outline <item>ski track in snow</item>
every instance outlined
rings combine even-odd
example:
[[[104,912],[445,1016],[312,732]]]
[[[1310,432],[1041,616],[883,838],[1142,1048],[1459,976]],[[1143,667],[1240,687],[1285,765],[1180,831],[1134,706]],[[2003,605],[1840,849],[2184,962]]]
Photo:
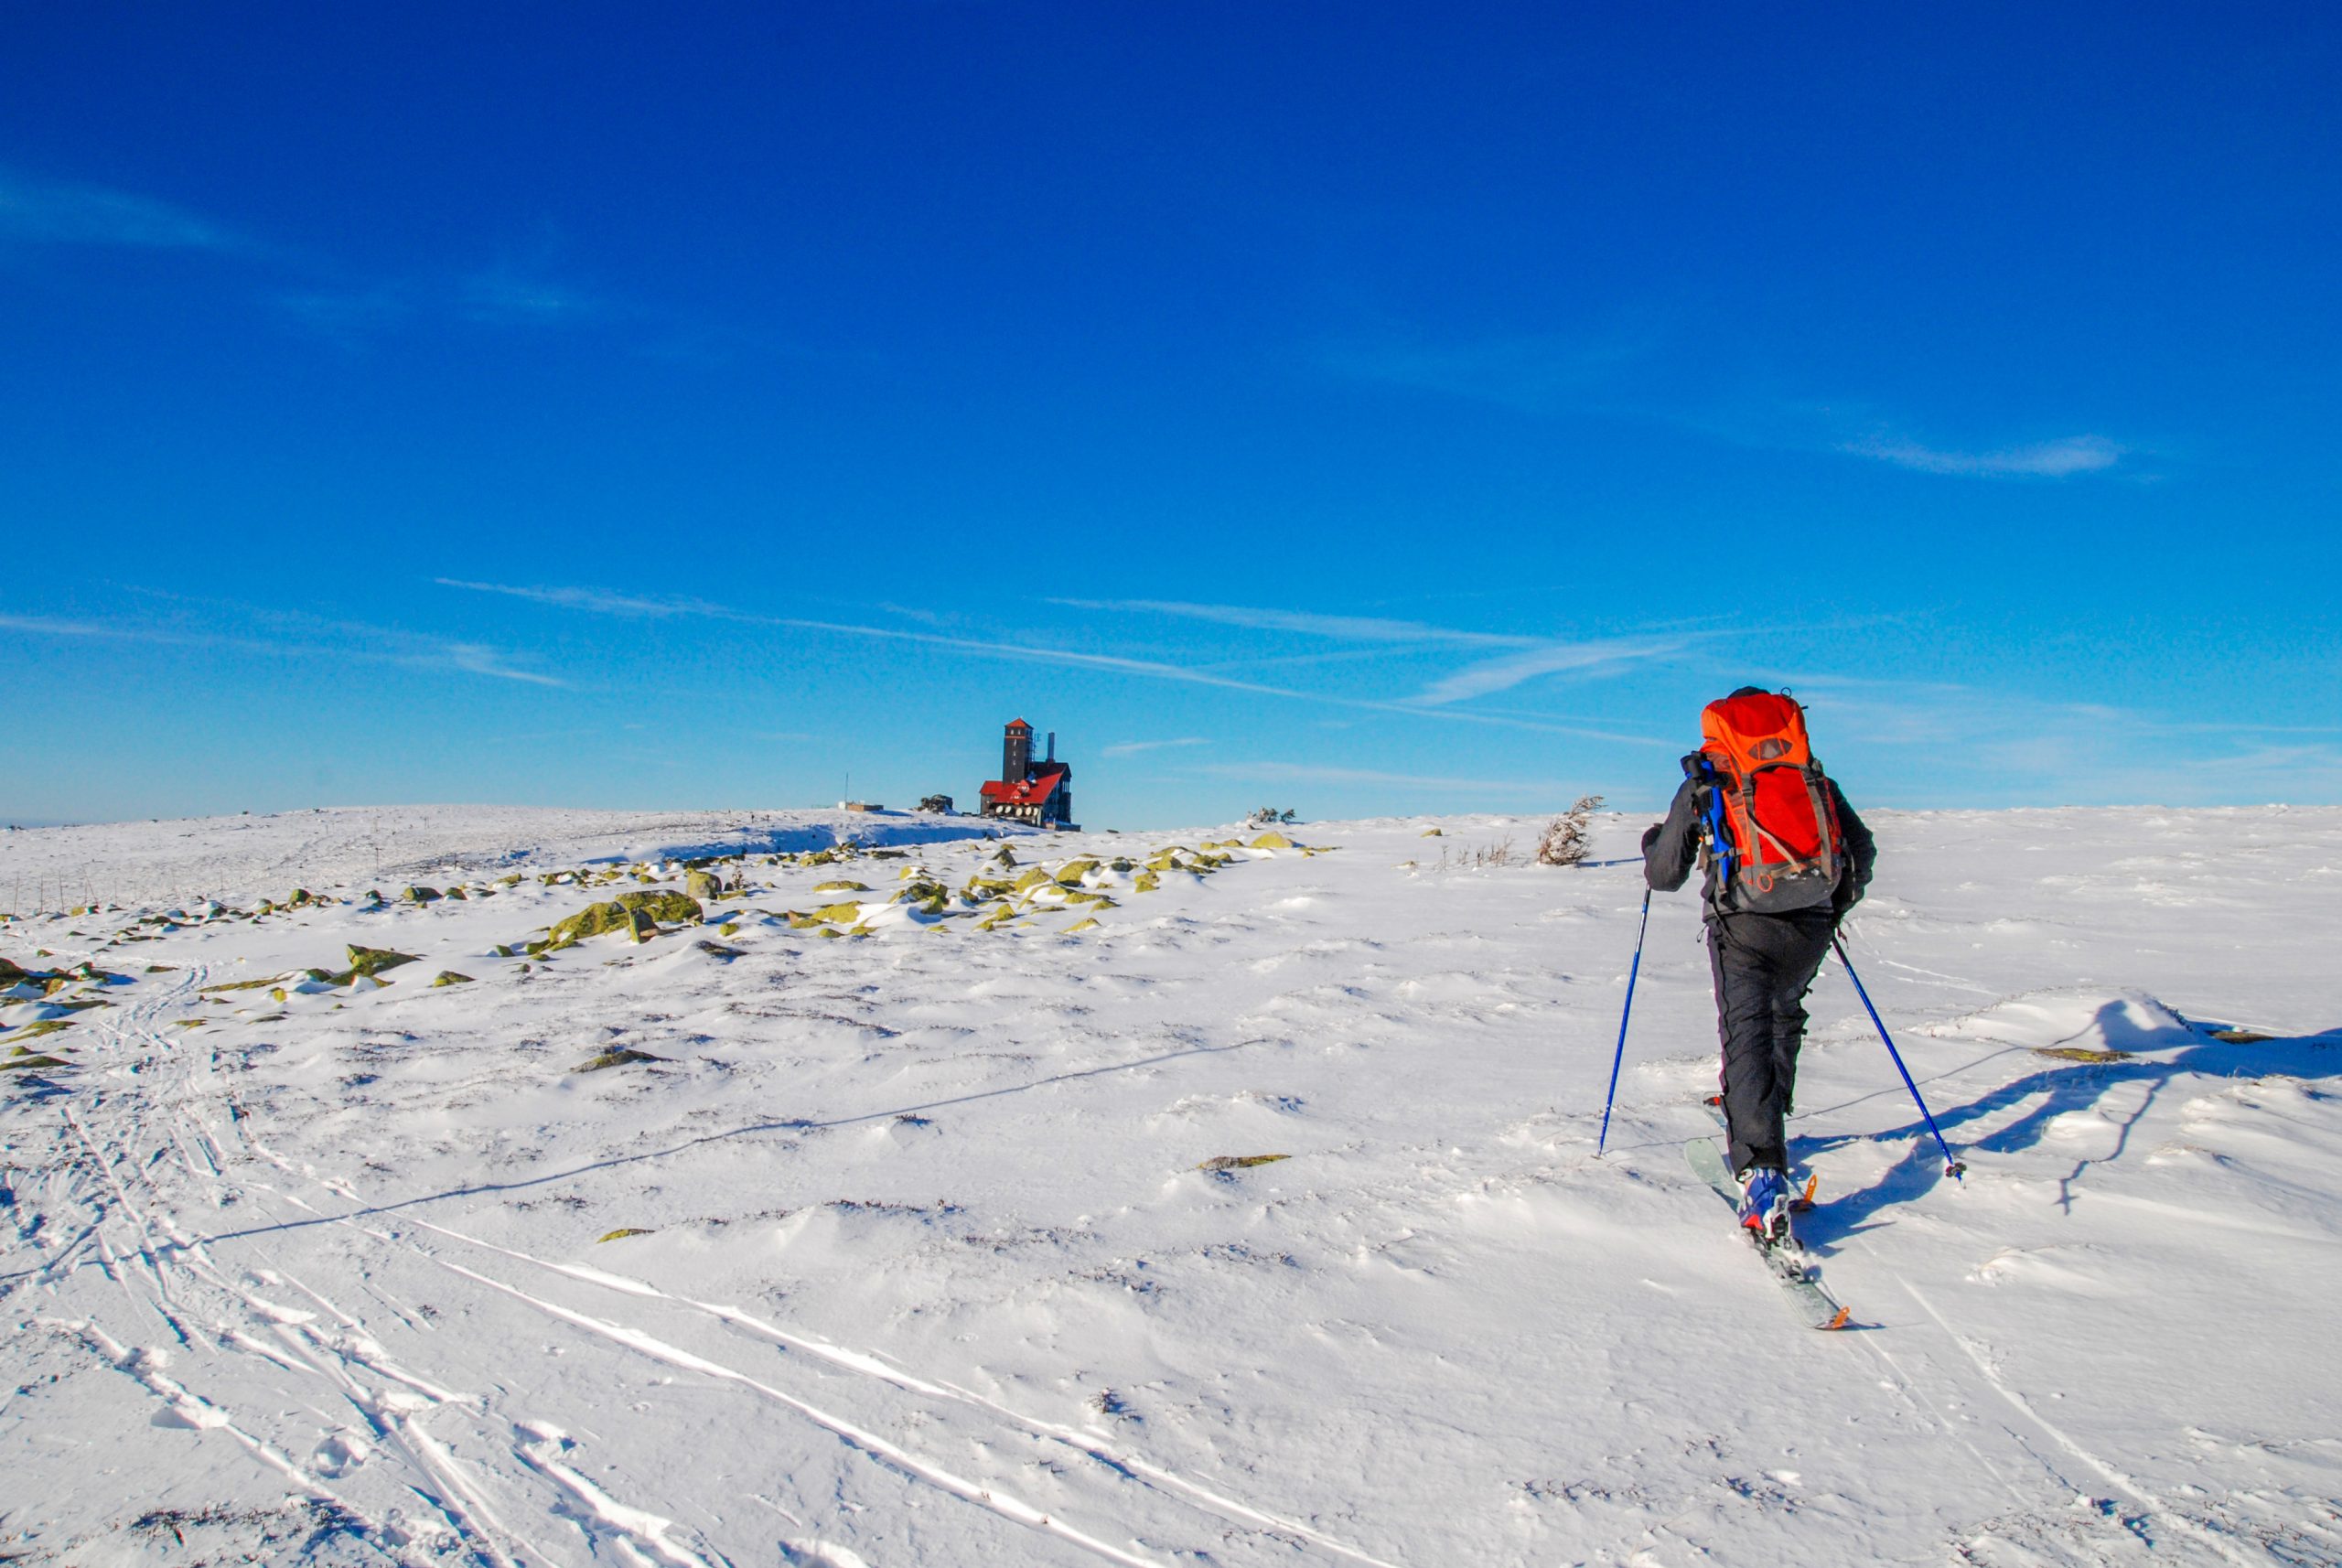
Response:
[[[0,1506],[0,1550],[35,1562],[227,1545],[267,1562],[674,1564],[1102,1560],[1119,1563],[1638,1561],[2342,1563],[2341,1440],[2299,1423],[2342,1402],[2337,1356],[2311,1328],[2335,1285],[2337,1104],[2315,946],[2296,909],[2342,848],[2342,812],[1886,814],[1887,865],[1853,946],[1972,1179],[1945,1194],[1850,1001],[1818,987],[1798,1133],[1825,1187],[1809,1240],[1854,1330],[1802,1337],[1676,1155],[1714,1063],[1692,919],[1655,919],[1609,1162],[1590,1152],[1631,924],[1631,869],[1432,873],[1407,822],[1299,831],[1339,856],[1264,855],[1120,903],[1100,938],[901,932],[830,948],[754,924],[741,975],[675,938],[519,975],[459,931],[515,926],[503,903],[566,912],[575,889],[380,915],[306,910],[293,942],[229,917],[133,944],[128,912],[0,928],[0,952],[28,965],[170,963],[41,1041],[72,1068],[8,1078],[1,1288],[20,1383],[0,1398],[0,1461],[42,1501]],[[416,810],[404,880],[467,866],[548,868],[676,843],[826,843],[831,822],[597,821]],[[470,992],[210,1002],[204,986],[327,956],[335,941],[435,946],[479,974]],[[354,817],[339,825],[176,824],[203,869],[329,881],[352,870]],[[2304,873],[2236,915],[2231,873],[2191,848],[2149,911],[2098,844],[2144,838],[2288,853]],[[2090,844],[2035,887],[1930,877],[1929,843],[1983,832]],[[668,1211],[637,1250],[666,1276],[575,1261],[591,1209]],[[2258,1401],[2223,1329],[2240,1270],[2287,1365]],[[2232,993],[2233,965],[2190,953],[2189,876],[2221,918],[2250,926],[2261,972]],[[671,1066],[565,1080],[543,1041],[640,1039]],[[2278,1037],[2225,1049],[2145,993]],[[1294,1162],[1213,1178],[1166,1161],[1271,1148]],[[759,1168],[776,1171],[792,1201],[762,1219],[691,1218],[725,1201],[757,1213]],[[1143,848],[1095,837],[1015,843],[1023,858]],[[909,849],[957,880],[980,850],[934,842]],[[2188,1360],[2142,1364],[2122,1342],[2131,1325]],[[138,1476],[71,1461],[90,1445],[139,1454]],[[770,1113],[758,1041],[797,1106]],[[1091,1422],[1032,1412],[1085,1388]],[[1783,1423],[1767,1385],[1831,1416]],[[1495,838],[1521,825],[1458,818],[1447,834]],[[1075,1167],[1030,1186],[1018,1150]],[[761,1290],[803,1304],[787,1316],[731,1302]]]

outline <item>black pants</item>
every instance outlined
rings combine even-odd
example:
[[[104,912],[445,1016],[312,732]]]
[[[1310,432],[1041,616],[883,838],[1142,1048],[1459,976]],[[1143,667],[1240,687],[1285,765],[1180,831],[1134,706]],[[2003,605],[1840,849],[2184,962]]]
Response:
[[[1731,914],[1709,916],[1707,929],[1722,1047],[1722,1085],[1732,1168],[1738,1173],[1755,1165],[1787,1169],[1785,1122],[1793,1098],[1797,1060],[1807,1016],[1801,1003],[1829,948],[1833,926],[1831,910],[1825,907],[1786,915]]]

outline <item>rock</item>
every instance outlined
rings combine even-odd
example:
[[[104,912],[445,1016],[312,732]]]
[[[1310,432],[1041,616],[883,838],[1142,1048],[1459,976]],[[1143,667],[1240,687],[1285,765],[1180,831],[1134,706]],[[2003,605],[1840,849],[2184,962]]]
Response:
[[[1420,836],[1427,838],[1444,836],[1443,829],[1434,826],[1423,830]]]
[[[638,942],[656,934],[656,924],[696,923],[704,918],[701,904],[687,896],[674,893],[627,893],[608,901],[593,904],[556,923],[549,932],[548,946],[566,946],[589,937],[623,931]]]
[[[1271,832],[1262,833],[1251,842],[1250,848],[1263,850],[1290,849],[1295,847],[1293,842],[1286,836],[1278,832]]]
[[[473,977],[451,971],[443,971],[430,983],[433,989],[474,983]]]
[[[1134,882],[1134,887],[1137,892],[1144,893],[1158,890],[1160,886],[1158,874],[1151,869],[1138,874]]]
[[[623,1227],[612,1230],[598,1238],[596,1245],[632,1237],[652,1234],[653,1230],[641,1228]]]
[[[1064,928],[1064,934],[1075,934],[1090,930],[1101,929],[1101,922],[1093,918],[1086,918]]]
[[[703,870],[694,870],[688,873],[685,881],[686,895],[695,899],[712,902],[721,897],[723,890],[721,879],[712,873]]]
[[[867,886],[855,881],[840,879],[822,882],[815,885],[811,890],[818,894],[872,891]]]
[[[713,941],[702,940],[693,944],[697,950],[719,960],[727,961],[743,956],[744,950]]]
[[[833,922],[852,926],[861,919],[861,904],[850,901],[829,905],[814,911],[814,919],[825,922]]]
[[[455,886],[446,890],[445,897],[450,900],[464,901],[468,901],[469,896],[465,889],[459,886]]]
[[[661,924],[670,925],[701,922],[704,918],[704,910],[697,901],[686,895],[671,892],[654,893],[629,892],[618,895],[614,901],[623,907],[641,912]]]
[[[1067,863],[1056,872],[1055,880],[1067,886],[1079,886],[1087,876],[1100,868],[1100,862],[1091,858],[1079,858]]]
[[[1012,886],[1015,891],[1026,892],[1034,888],[1052,884],[1056,880],[1045,868],[1034,867],[1026,871],[1017,877]]]
[[[36,1054],[20,1054],[0,1061],[0,1071],[52,1068],[68,1068],[73,1065],[69,1061],[50,1055]]]
[[[385,971],[415,961],[415,956],[387,950],[380,950],[351,944],[346,948],[349,968],[333,983],[349,983],[357,977],[374,977]]]
[[[441,898],[443,895],[438,889],[418,886],[411,886],[403,890],[401,897],[404,901],[418,905],[424,905]]]
[[[1272,1154],[1242,1156],[1219,1156],[1204,1161],[1194,1168],[1199,1171],[1216,1174],[1252,1167],[1288,1159],[1289,1155],[1282,1154]]]
[[[600,1053],[569,1070],[573,1074],[590,1072],[641,1062],[653,1062],[665,1059],[649,1053],[630,1048],[614,1048]]]

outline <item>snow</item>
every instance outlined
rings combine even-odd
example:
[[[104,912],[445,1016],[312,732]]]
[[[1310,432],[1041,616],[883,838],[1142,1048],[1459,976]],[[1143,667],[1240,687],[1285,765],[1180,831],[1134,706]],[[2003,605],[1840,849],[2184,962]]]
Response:
[[[1291,849],[1225,848],[1244,832],[1011,834],[1014,870],[1101,863],[1013,910],[885,903],[921,869],[951,889],[1002,874],[975,820],[822,812],[657,815],[416,807],[0,834],[0,886],[119,906],[0,925],[0,957],[116,974],[10,1000],[1,1040],[70,1064],[2,1072],[0,1550],[28,1563],[2330,1563],[2342,1561],[2341,1124],[2330,925],[2342,811],[1877,812],[1881,879],[1849,929],[1851,951],[1968,1175],[1954,1184],[1835,962],[1814,991],[1793,1153],[1821,1182],[1803,1232],[1853,1329],[1802,1329],[1682,1155],[1711,1125],[1714,1034],[1693,898],[1656,900],[1606,1157],[1594,1149],[1640,902],[1636,820],[1603,818],[1586,867],[1475,863],[1539,823],[1480,817],[1302,825]],[[747,850],[747,895],[710,904],[706,924],[527,954],[553,921],[617,892],[682,891],[684,858]],[[349,943],[415,955],[369,990],[345,980]],[[795,925],[833,879],[865,883],[854,915]],[[852,837],[903,857],[767,864]],[[1207,852],[1138,886],[1150,851]],[[325,901],[251,917],[301,886]],[[472,895],[409,906],[411,883]]]

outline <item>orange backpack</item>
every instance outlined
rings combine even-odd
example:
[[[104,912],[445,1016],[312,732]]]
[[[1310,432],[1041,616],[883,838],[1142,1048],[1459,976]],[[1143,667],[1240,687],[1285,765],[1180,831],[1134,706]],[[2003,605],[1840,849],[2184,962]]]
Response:
[[[1711,702],[1703,712],[1703,746],[1698,757],[1709,784],[1705,851],[1711,862],[1720,864],[1719,887],[1731,889],[1733,908],[1750,912],[1778,913],[1828,904],[1840,878],[1843,844],[1829,780],[1811,755],[1801,706],[1784,693],[1751,693]]]

